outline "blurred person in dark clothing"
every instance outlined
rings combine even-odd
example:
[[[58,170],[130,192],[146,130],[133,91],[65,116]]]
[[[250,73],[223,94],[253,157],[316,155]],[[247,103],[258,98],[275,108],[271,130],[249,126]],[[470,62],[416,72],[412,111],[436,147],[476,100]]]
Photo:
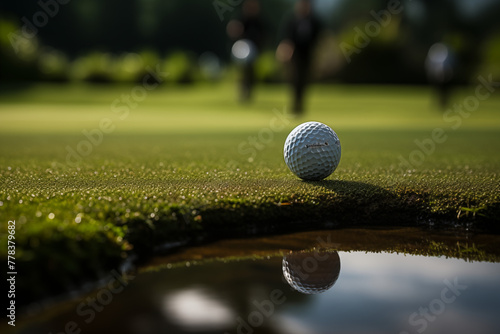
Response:
[[[450,47],[443,43],[435,43],[430,48],[428,52],[425,64],[426,73],[430,83],[435,87],[438,97],[440,106],[443,110],[447,107],[452,87],[455,74],[456,64],[455,55]]]
[[[283,39],[279,45],[276,54],[279,61],[291,64],[291,83],[293,87],[294,104],[293,109],[296,114],[302,114],[304,107],[304,96],[308,80],[313,52],[321,30],[322,28],[320,22],[314,15],[312,9],[312,0],[298,0],[295,5],[294,14],[284,23]]]
[[[237,42],[233,46],[233,56],[242,63],[242,75],[240,85],[240,98],[242,102],[246,102],[250,100],[255,81],[255,72],[254,74],[255,61],[263,46],[265,37],[265,27],[264,22],[261,16],[261,8],[259,0],[245,0],[242,6],[241,16],[230,21],[227,26],[227,33],[233,42]]]

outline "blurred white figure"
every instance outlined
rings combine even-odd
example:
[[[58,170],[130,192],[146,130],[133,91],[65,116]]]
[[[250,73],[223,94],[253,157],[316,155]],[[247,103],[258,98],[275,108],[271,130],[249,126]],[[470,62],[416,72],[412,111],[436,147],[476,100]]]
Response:
[[[446,45],[442,43],[435,43],[430,48],[428,52],[425,64],[425,67],[428,79],[431,84],[435,86],[439,97],[439,102],[441,107],[444,108],[447,106],[454,75],[455,60],[451,49]]]

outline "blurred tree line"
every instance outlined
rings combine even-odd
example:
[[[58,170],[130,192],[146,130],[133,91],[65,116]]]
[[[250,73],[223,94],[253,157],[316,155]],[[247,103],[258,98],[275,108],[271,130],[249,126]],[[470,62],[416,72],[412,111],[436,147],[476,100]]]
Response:
[[[170,79],[177,82],[189,82],[203,78],[214,79],[224,76],[225,65],[230,63],[229,51],[231,46],[226,35],[226,25],[240,10],[242,0],[18,0],[0,2],[0,79],[4,81],[25,80],[52,80],[127,81],[139,79],[146,66],[155,66],[159,64],[173,74]],[[455,50],[460,66],[459,82],[467,82],[478,70],[500,75],[500,0],[400,0],[402,11],[383,21],[381,14],[393,0],[316,0],[317,12],[327,28],[318,49],[318,58],[315,69],[315,78],[328,81],[390,83],[426,83],[423,65],[429,47],[435,42],[445,42]],[[282,72],[274,59],[274,49],[277,43],[281,22],[293,6],[293,0],[263,0],[262,5],[268,32],[267,51],[261,55],[258,65],[259,79],[266,81],[280,81]],[[380,29],[374,33],[366,30],[368,22],[378,22]],[[341,45],[354,47],[357,51],[347,57]],[[23,30],[32,34],[33,38],[23,38]],[[359,35],[365,33],[364,41]]]

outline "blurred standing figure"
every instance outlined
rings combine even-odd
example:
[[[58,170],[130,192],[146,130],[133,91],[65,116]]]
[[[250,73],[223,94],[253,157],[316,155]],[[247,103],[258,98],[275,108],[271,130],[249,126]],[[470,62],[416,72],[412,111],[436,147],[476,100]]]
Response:
[[[314,15],[312,9],[312,0],[297,0],[294,10],[294,15],[285,22],[284,29],[284,38],[277,48],[276,56],[280,62],[290,63],[292,75],[291,82],[293,87],[294,101],[294,105],[293,109],[296,114],[302,114],[304,106],[304,94],[309,76],[312,54],[321,29],[321,25],[318,19]]]
[[[440,107],[445,109],[448,103],[449,98],[454,76],[455,61],[454,56],[450,48],[446,45],[442,43],[435,43],[430,48],[427,55],[425,66],[427,75],[429,82],[435,86],[438,95]]]
[[[240,85],[240,98],[242,102],[248,102],[251,98],[253,87],[255,83],[254,65],[258,54],[263,46],[265,31],[264,23],[261,17],[261,8],[259,0],[245,0],[242,6],[241,16],[230,21],[227,26],[227,33],[231,40],[237,42],[233,44],[232,53],[233,57],[242,64],[242,75]]]

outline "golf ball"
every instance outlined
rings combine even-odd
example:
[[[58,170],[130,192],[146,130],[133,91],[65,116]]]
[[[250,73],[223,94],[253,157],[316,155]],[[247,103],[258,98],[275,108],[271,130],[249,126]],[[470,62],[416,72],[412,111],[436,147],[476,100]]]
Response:
[[[285,279],[292,288],[304,294],[316,294],[324,292],[332,287],[336,282],[340,273],[340,259],[338,252],[316,251],[314,252],[293,252],[283,257],[282,264],[283,275]]]
[[[284,155],[285,163],[292,172],[299,177],[305,180],[320,180],[329,176],[337,167],[339,163],[341,155],[341,148],[340,141],[336,133],[328,126],[319,122],[306,122],[293,129],[286,139],[284,147]]]

